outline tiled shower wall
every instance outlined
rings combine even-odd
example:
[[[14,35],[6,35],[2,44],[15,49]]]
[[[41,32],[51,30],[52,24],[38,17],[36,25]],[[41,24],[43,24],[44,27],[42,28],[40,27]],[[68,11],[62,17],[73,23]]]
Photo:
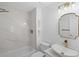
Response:
[[[36,40],[37,42],[36,37],[36,8],[34,9],[29,12],[28,11],[29,18],[27,22],[29,26],[29,37],[30,43],[29,44],[32,48],[36,48]]]
[[[28,33],[29,33],[27,21],[26,21],[28,18],[27,13],[26,13],[19,11],[11,9],[7,9],[10,11],[8,12],[4,12],[0,13],[0,53],[4,53],[8,51],[10,51],[24,47],[28,47],[29,39]]]

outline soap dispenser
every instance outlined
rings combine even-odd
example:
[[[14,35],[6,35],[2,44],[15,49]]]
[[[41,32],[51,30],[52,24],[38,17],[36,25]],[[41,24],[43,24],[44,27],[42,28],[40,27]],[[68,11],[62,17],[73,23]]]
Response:
[[[68,48],[68,40],[64,40],[64,46]]]

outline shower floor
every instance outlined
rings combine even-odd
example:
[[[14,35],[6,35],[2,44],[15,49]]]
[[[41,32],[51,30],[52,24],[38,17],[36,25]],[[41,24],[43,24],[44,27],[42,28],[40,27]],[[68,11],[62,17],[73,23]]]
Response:
[[[15,50],[9,51],[5,53],[1,53],[0,56],[1,57],[28,57],[37,50],[34,49],[29,47],[23,47]]]

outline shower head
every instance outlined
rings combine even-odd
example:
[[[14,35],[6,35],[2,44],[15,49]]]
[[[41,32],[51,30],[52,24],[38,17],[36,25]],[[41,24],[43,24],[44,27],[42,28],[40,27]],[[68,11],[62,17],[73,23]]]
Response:
[[[0,12],[8,12],[6,9],[0,8]]]

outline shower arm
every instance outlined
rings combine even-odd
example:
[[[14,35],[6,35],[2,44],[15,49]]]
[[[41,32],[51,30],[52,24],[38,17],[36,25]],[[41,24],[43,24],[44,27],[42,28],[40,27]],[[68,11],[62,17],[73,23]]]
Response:
[[[0,8],[0,12],[8,12],[6,9]]]

